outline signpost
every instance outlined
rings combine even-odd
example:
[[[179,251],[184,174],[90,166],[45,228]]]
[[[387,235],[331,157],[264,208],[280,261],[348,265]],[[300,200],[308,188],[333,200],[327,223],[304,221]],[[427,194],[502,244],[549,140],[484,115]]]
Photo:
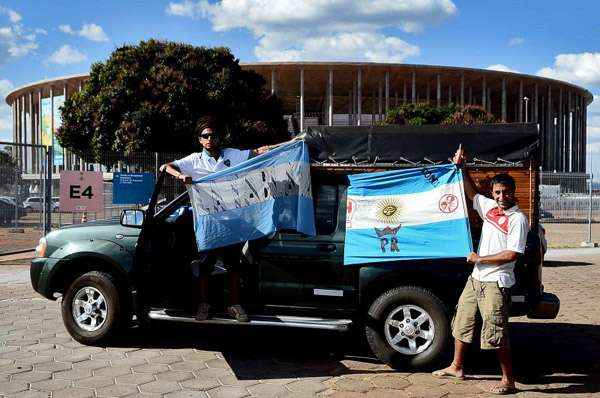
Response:
[[[147,204],[152,194],[155,185],[153,173],[129,173],[115,172],[113,175],[113,204]]]
[[[101,172],[85,171],[61,171],[60,176],[60,205],[61,211],[72,212],[99,212],[103,210],[104,201],[103,198],[103,181]]]

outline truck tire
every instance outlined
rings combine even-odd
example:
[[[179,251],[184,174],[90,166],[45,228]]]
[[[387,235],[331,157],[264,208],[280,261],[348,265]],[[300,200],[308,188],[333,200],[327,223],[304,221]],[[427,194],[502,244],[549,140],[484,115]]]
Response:
[[[442,301],[428,289],[412,286],[402,286],[388,291],[379,296],[371,305],[368,311],[365,327],[366,338],[372,351],[378,359],[396,369],[412,368],[421,369],[430,369],[437,365],[445,356],[451,339],[449,316]]]
[[[95,271],[91,271],[80,276],[68,288],[62,300],[62,316],[64,325],[72,337],[81,344],[92,345],[105,342],[115,335],[118,330],[124,325],[125,313],[123,306],[124,303],[119,293],[114,277],[107,273]]]

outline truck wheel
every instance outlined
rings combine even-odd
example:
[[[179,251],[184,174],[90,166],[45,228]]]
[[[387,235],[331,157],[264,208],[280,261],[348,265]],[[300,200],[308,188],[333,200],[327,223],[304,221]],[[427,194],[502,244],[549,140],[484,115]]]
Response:
[[[68,331],[74,339],[83,344],[96,344],[108,340],[119,328],[122,324],[123,314],[122,301],[114,279],[110,274],[96,271],[92,271],[85,274],[76,279],[68,289],[62,300],[62,314],[63,322]]]
[[[450,341],[450,321],[443,302],[428,289],[412,286],[404,286],[389,290],[380,296],[373,302],[368,311],[365,327],[366,337],[371,349],[378,359],[396,369],[407,368],[432,368],[443,358]]]

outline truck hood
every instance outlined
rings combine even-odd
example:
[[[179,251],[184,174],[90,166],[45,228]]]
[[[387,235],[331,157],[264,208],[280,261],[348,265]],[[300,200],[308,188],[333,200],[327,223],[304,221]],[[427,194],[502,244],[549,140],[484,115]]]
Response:
[[[45,236],[47,244],[47,255],[49,255],[62,246],[70,242],[86,240],[101,240],[110,241],[124,248],[128,251],[134,251],[137,240],[141,231],[139,228],[124,227],[117,221],[96,221],[83,224],[71,225],[53,231]]]

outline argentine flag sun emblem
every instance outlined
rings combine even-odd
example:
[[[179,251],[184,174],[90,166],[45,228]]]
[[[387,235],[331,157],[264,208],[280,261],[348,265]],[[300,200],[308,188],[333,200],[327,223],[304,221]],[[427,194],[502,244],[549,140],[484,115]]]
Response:
[[[347,198],[346,231],[344,254],[344,265],[404,260],[466,257],[472,250],[472,246],[461,170],[454,165],[441,165],[437,166],[353,175],[349,177],[350,181]]]

